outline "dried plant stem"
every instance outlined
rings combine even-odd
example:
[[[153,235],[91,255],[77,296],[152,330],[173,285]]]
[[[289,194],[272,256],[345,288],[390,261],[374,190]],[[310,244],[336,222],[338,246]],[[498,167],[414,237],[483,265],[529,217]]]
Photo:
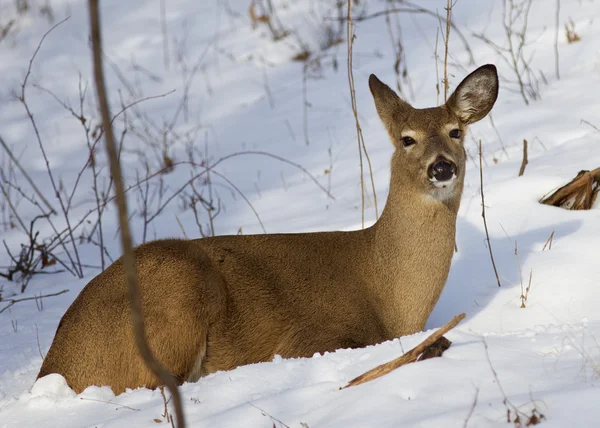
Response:
[[[114,180],[114,186],[119,215],[119,222],[121,233],[121,241],[123,248],[123,261],[131,308],[131,315],[137,347],[146,365],[154,375],[158,377],[161,383],[168,387],[173,397],[178,427],[185,428],[185,423],[181,400],[175,378],[155,359],[146,341],[143,320],[141,312],[141,299],[132,242],[127,215],[127,206],[121,169],[111,124],[111,116],[106,92],[102,56],[99,0],[89,0],[89,13],[91,32],[94,77],[105,135],[104,134],[110,165],[110,170]]]
[[[275,426],[275,422],[279,423],[282,427],[286,428],[290,428],[290,426],[286,424],[282,421],[281,420],[276,418],[261,408],[250,402],[246,403],[260,411],[263,415],[268,417],[272,419],[273,423],[273,426]]]
[[[160,0],[160,12],[161,28],[163,47],[163,57],[165,70],[169,70],[169,48],[167,27],[166,14],[166,0]]]
[[[558,39],[560,26],[560,0],[556,0],[555,26],[555,38],[554,42],[555,64],[555,74],[557,79],[560,80],[559,65]]]
[[[479,142],[479,162],[480,180],[481,192],[482,210],[482,214],[483,220],[486,236],[487,246],[489,251],[490,257],[496,278],[498,286],[501,287],[501,285],[495,263],[491,246],[485,213],[485,209],[484,190],[483,183],[482,160],[482,152],[481,139]]]
[[[553,239],[554,233],[555,235],[555,230],[553,229],[549,237],[543,247],[542,250],[543,252],[548,246],[548,250],[551,250]]]
[[[43,195],[43,194],[37,187],[31,178],[26,171],[21,165],[12,152],[6,143],[4,139],[0,136],[0,143],[12,161],[18,168],[29,183],[33,189],[43,202],[50,211],[51,213],[56,214],[56,211]]]
[[[514,253],[516,257],[520,282],[521,294],[521,308],[525,308],[525,303],[524,297],[525,299],[525,293],[523,285],[522,267],[521,264],[518,251],[518,245],[516,239],[514,242]]]
[[[448,101],[447,100],[447,95],[449,87],[448,75],[447,70],[447,65],[449,44],[450,30],[452,5],[452,0],[447,0],[446,13],[446,27],[445,40],[444,63],[444,102]]]
[[[531,286],[532,276],[532,269],[530,269],[530,272],[528,284],[523,294],[523,289],[520,297],[521,299],[521,308],[526,308],[525,302],[527,302],[528,298],[528,294],[530,290]]]
[[[2,313],[17,303],[25,301],[30,301],[32,300],[37,301],[42,298],[51,297],[57,296],[68,292],[68,289],[65,289],[60,292],[42,295],[38,295],[31,297],[22,298],[16,299],[8,299],[0,300],[0,302],[8,304],[0,310],[0,314]]]
[[[0,183],[0,190],[2,193],[8,205],[16,219],[25,233],[28,233],[28,229],[26,225],[24,223],[21,217],[18,213],[15,206],[13,205],[12,200],[8,192],[3,185],[1,181]]]
[[[67,207],[64,202],[53,174],[48,157],[45,150],[38,127],[33,114],[27,102],[26,95],[26,91],[28,80],[31,74],[32,67],[36,57],[40,50],[46,37],[55,29],[69,19],[69,16],[50,28],[42,37],[29,61],[28,68],[22,83],[21,84],[21,91],[17,99],[23,104],[30,122],[34,131],[35,136],[42,155],[54,194],[59,202],[61,209],[67,228],[76,262],[72,258],[64,243],[61,241],[63,248],[68,255],[73,265],[73,269],[79,278],[83,277],[82,265],[71,225]]]
[[[463,424],[463,428],[467,428],[469,420],[470,420],[477,405],[479,392],[479,388],[476,387],[475,392],[475,396],[472,403],[466,418]]]
[[[38,351],[40,356],[42,360],[42,362],[45,358],[41,350],[41,347],[39,339],[39,333],[37,324],[34,324],[36,332],[36,339]],[[37,303],[37,300],[36,301]]]
[[[430,346],[465,318],[465,314],[463,312],[462,314],[455,316],[452,320],[429,336],[421,343],[403,355],[393,360],[376,367],[355,378],[342,388],[343,389],[361,384],[375,379],[387,374],[396,369],[402,366],[416,361],[426,348]]]
[[[518,176],[520,177],[524,174],[526,166],[528,163],[528,143],[526,139],[524,139],[523,142],[523,157]]]
[[[588,121],[584,119],[583,120],[582,118],[581,123],[584,123],[588,125],[597,131],[600,132],[600,129]]]
[[[438,50],[439,32],[440,31],[436,31],[436,37],[434,55],[434,59],[436,74],[436,105],[439,105],[440,87],[439,71],[438,58],[439,60],[437,48]]]
[[[445,19],[439,16],[437,12],[424,8],[414,3],[403,0],[402,3],[407,7],[388,9],[371,14],[361,16],[356,18],[355,21],[358,22],[373,19],[390,14],[397,13],[402,13],[423,14],[428,15],[436,19],[440,19],[445,21]],[[449,24],[454,32],[461,40],[464,46],[464,48],[469,57],[469,64],[475,64],[473,52],[466,38],[454,23],[450,22]]]
[[[488,345],[484,337],[482,337],[484,347],[487,361],[497,386],[503,398],[503,403],[506,407],[507,411],[506,418],[507,416],[507,423],[512,423],[517,428],[529,427],[540,423],[546,417],[534,406],[530,415],[529,415],[521,410],[511,402],[504,390],[495,369],[492,364],[489,353]]]
[[[506,154],[507,158],[511,158],[510,157],[505,147],[504,143],[500,134],[497,128],[493,119],[493,115],[491,111],[488,115],[489,120],[492,127],[500,143],[503,152]]]
[[[376,219],[379,217],[378,212],[377,198],[375,188],[371,162],[367,151],[358,117],[355,92],[354,80],[352,66],[352,47],[354,39],[352,12],[352,4],[353,0],[348,0],[347,5],[348,14],[347,15],[347,30],[348,58],[347,63],[348,79],[350,91],[352,108],[356,124],[360,169],[361,199],[362,214],[361,219],[362,228],[365,228],[365,190],[364,179],[363,152],[367,160],[372,188]]]

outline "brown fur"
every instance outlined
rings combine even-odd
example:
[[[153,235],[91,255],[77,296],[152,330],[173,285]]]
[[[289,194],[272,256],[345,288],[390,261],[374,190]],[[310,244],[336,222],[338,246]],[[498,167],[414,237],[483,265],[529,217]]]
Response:
[[[422,330],[445,284],[453,254],[456,218],[464,181],[465,157],[462,141],[448,137],[449,129],[465,130],[467,125],[485,116],[495,102],[498,84],[495,67],[487,65],[468,76],[444,106],[419,110],[400,100],[392,90],[372,75],[369,82],[378,112],[396,149],[392,159],[390,192],[386,206],[378,222],[368,229],[350,232],[225,236],[194,240],[169,239],[147,243],[135,248],[142,298],[142,308],[150,347],[167,369],[182,381],[245,364],[271,360],[276,353],[286,357],[300,357],[347,347],[361,347]],[[153,388],[159,386],[138,355],[129,318],[129,305],[122,262],[118,260],[86,286],[62,318],[38,377],[53,373],[61,373],[77,393],[90,385],[109,385],[115,393],[142,386]],[[427,174],[428,168],[440,155],[457,165],[457,178],[449,189],[434,188]],[[406,149],[401,141],[408,131],[417,143]]]

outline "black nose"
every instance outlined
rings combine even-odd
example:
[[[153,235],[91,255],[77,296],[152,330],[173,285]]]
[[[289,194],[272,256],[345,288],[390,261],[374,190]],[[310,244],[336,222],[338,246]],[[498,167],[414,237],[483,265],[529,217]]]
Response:
[[[456,165],[452,162],[448,160],[444,159],[439,159],[430,166],[429,173],[430,178],[435,178],[436,181],[442,182],[450,180],[456,173]]]

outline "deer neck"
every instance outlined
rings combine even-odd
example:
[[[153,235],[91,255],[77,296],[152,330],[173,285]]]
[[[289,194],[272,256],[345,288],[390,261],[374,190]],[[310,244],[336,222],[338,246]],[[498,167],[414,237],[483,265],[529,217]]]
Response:
[[[462,191],[462,182],[452,198],[442,202],[418,191],[410,185],[397,169],[392,168],[392,173],[389,196],[381,217],[369,230],[372,235],[372,257],[368,257],[370,265],[368,269],[374,280],[367,285],[372,288],[376,308],[385,326],[392,337],[416,332],[422,330],[440,295],[447,278],[455,244],[456,219]]]

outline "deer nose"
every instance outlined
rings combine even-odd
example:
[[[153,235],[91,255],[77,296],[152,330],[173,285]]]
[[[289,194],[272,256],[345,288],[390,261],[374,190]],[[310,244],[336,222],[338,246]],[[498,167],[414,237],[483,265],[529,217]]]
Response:
[[[457,168],[455,164],[451,161],[443,157],[439,157],[435,162],[430,165],[428,173],[430,179],[440,182],[445,182],[451,180],[456,174]]]

